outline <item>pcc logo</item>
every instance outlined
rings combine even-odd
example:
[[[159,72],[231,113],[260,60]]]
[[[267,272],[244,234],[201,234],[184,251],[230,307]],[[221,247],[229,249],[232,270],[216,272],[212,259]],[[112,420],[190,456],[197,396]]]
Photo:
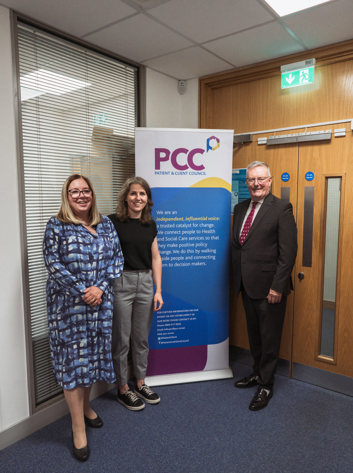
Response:
[[[206,150],[202,148],[195,148],[189,151],[187,148],[178,148],[172,151],[166,148],[155,148],[155,170],[160,172],[161,166],[165,167],[164,164],[170,163],[173,168],[178,171],[186,171],[190,169],[194,171],[203,171],[205,168],[202,158],[205,152],[214,151],[220,147],[220,141],[216,136],[209,137],[206,142]]]

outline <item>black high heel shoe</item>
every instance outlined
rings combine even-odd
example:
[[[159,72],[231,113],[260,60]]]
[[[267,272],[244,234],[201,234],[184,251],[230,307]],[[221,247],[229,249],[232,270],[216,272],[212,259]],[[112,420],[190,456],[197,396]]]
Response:
[[[97,417],[93,419],[89,419],[88,417],[84,416],[84,420],[87,426],[94,428],[101,428],[103,425],[103,421],[97,414]]]
[[[73,433],[72,434],[72,441],[73,453],[76,459],[82,462],[88,460],[90,453],[90,452],[88,444],[84,447],[79,449],[75,447]]]

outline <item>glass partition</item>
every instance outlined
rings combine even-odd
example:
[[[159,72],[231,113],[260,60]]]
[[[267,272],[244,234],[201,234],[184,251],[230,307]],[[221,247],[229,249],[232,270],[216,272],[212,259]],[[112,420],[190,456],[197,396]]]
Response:
[[[325,234],[324,274],[322,310],[321,339],[320,355],[334,359],[335,320],[336,316],[336,296],[337,274],[338,249],[340,214],[341,186],[341,177],[330,177],[326,179],[326,211]]]

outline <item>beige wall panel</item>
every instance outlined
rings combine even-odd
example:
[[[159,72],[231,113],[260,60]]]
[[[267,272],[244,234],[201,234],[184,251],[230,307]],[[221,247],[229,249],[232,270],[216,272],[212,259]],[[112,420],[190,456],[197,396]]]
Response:
[[[304,54],[290,56],[246,68],[236,69],[230,72],[200,79],[200,128],[234,128],[237,133],[263,130],[350,118],[353,110],[353,40],[329,47],[316,50],[308,51]],[[281,90],[280,65],[316,57],[315,84],[303,87]]]

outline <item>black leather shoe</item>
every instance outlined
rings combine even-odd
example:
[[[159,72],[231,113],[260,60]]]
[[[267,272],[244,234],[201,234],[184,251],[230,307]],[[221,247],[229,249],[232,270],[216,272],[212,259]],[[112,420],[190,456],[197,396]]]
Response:
[[[254,374],[252,374],[235,382],[235,387],[240,388],[249,388],[255,386],[257,386],[259,383],[259,379],[258,375]]]
[[[259,386],[259,387],[249,406],[249,409],[253,411],[257,411],[262,409],[266,407],[273,394],[273,390],[271,388],[267,388]]]
[[[90,452],[88,444],[85,447],[77,449],[74,444],[73,433],[72,435],[72,440],[73,454],[78,461],[84,462],[89,459]]]
[[[97,417],[93,419],[89,419],[88,417],[84,416],[85,424],[90,427],[95,428],[101,428],[103,425],[103,421],[97,414]]]

